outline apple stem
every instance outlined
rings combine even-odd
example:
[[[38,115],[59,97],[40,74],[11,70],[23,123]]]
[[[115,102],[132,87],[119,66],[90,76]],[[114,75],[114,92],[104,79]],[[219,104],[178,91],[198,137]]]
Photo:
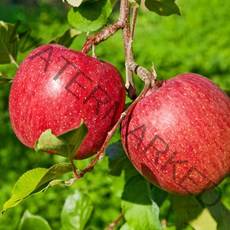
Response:
[[[125,54],[125,61],[126,77],[126,81],[125,86],[128,91],[128,95],[132,98],[133,96],[130,92],[132,88],[132,94],[135,94],[136,96],[136,91],[135,86],[133,80],[133,72],[129,67],[129,63],[134,60],[133,56],[132,47],[134,33],[134,29],[136,21],[137,13],[137,9],[135,12],[133,8],[132,15],[133,15],[131,25],[129,21],[130,15],[130,7],[131,6],[127,5],[123,7],[126,7],[125,16],[126,19],[124,28],[123,29],[123,39]],[[132,29],[129,27],[132,26]]]
[[[93,35],[88,37],[83,47],[82,52],[87,54],[91,48],[95,45],[105,40],[114,34],[117,30],[122,29],[123,31],[123,39],[125,51],[126,80],[126,88],[128,89],[128,93],[135,99],[131,105],[122,113],[120,117],[116,123],[108,133],[106,138],[102,146],[95,156],[95,158],[90,162],[88,166],[79,173],[77,173],[76,168],[72,161],[74,176],[75,176],[74,181],[84,176],[88,172],[93,170],[98,161],[102,159],[105,154],[105,150],[117,128],[118,128],[122,121],[125,117],[136,105],[145,95],[150,88],[157,88],[156,76],[157,78],[156,72],[154,68],[150,71],[143,67],[135,63],[132,50],[132,46],[137,16],[138,10],[138,5],[136,4],[132,5],[132,17],[131,24],[129,20],[130,16],[130,5],[129,0],[121,0],[120,7],[120,15],[118,21],[106,27],[97,33]],[[144,87],[138,97],[135,96],[136,94],[135,86],[133,82],[133,73],[137,74],[140,79],[144,81]]]
[[[83,53],[87,53],[91,50],[93,46],[98,44],[107,39],[111,36],[116,32],[121,29],[123,30],[123,40],[125,51],[125,57],[126,79],[126,83],[125,85],[129,95],[131,98],[135,98],[136,93],[135,86],[133,80],[133,73],[137,74],[141,80],[145,81],[150,81],[151,88],[155,86],[156,78],[156,71],[150,71],[143,67],[135,63],[133,55],[132,46],[137,17],[138,10],[139,4],[130,4],[129,0],[120,0],[120,14],[118,20],[113,24],[107,26],[100,31],[93,35],[88,37],[86,41],[83,46],[82,51]],[[130,5],[132,8],[132,18],[130,24]]]
[[[120,124],[122,120],[123,120],[126,115],[126,111],[122,113],[119,119],[113,127],[107,134],[107,136],[102,146],[98,152],[97,153],[95,157],[86,168],[81,171],[79,175],[81,177],[83,177],[85,173],[89,172],[90,171],[95,167],[96,163],[104,157],[105,151],[106,148],[113,135]]]
[[[105,154],[105,150],[109,143],[109,142],[111,139],[117,128],[118,128],[122,121],[130,111],[134,110],[133,109],[136,105],[145,95],[151,86],[151,83],[149,79],[148,78],[145,80],[145,84],[144,87],[139,95],[127,109],[123,112],[118,120],[112,128],[107,134],[107,136],[102,146],[95,156],[95,158],[91,161],[87,167],[79,172],[77,172],[76,167],[74,163],[73,159],[70,159],[70,162],[72,166],[73,170],[74,178],[72,178],[66,181],[65,182],[66,185],[70,186],[79,179],[81,178],[87,173],[93,170],[98,161],[102,159],[103,158]]]
[[[77,175],[76,179],[78,179],[82,177],[88,172],[89,172],[94,169],[94,168],[98,161],[102,159],[103,158],[105,154],[105,150],[109,143],[109,142],[111,139],[117,128],[118,128],[122,121],[125,117],[136,105],[145,95],[151,86],[151,83],[148,78],[147,80],[146,78],[145,85],[142,91],[139,95],[129,107],[122,113],[120,117],[116,123],[108,133],[106,138],[102,146],[98,152],[97,153],[94,159],[90,162],[88,166],[79,173],[77,173]]]
[[[74,178],[79,179],[80,177],[77,171],[76,167],[74,163],[74,160],[72,159],[70,159],[70,161],[73,171]]]
[[[129,89],[130,85],[134,88],[133,78],[132,74],[134,73],[138,75],[141,80],[148,84],[149,80],[150,82],[151,87],[155,87],[156,77],[157,77],[155,69],[153,70],[155,71],[150,71],[143,67],[138,65],[139,64],[135,63],[133,52],[133,47],[132,47],[137,17],[138,10],[138,6],[139,5],[136,4],[132,5],[132,19],[130,24],[129,21],[130,14],[129,10],[130,6],[126,6],[128,9],[125,16],[127,19],[125,25],[123,29],[123,37],[125,50],[126,68],[126,88]]]

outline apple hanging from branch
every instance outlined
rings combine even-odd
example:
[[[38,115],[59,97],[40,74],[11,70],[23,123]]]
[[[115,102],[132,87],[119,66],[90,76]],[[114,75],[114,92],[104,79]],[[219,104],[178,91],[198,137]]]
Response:
[[[82,53],[71,50],[59,45],[44,45],[34,50],[33,50],[20,66],[15,77],[10,91],[9,106],[10,117],[12,126],[15,133],[21,142],[27,146],[33,148],[42,133],[46,130],[51,129],[52,133],[58,136],[71,130],[78,127],[82,119],[88,128],[88,132],[75,157],[78,159],[82,159],[96,153],[102,145],[109,131],[119,118],[124,108],[125,92],[119,72],[111,64],[97,60]]]
[[[199,75],[191,73],[186,74],[182,74],[164,82],[158,89],[150,89],[144,98],[140,100],[132,110],[127,115],[122,124],[122,139],[123,145],[129,158],[138,171],[151,182],[170,192],[182,194],[197,194],[205,190],[218,184],[226,175],[230,173],[230,98],[209,80]]]

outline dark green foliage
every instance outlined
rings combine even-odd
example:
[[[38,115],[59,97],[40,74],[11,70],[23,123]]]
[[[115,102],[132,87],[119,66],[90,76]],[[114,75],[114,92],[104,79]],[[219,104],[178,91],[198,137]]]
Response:
[[[145,0],[145,4],[147,8],[151,11],[153,11],[162,16],[168,16],[172,14],[176,14],[180,15],[180,11],[178,7],[175,2],[175,0]]]
[[[106,24],[107,19],[110,15],[112,11],[112,5],[110,0],[101,0],[99,1],[90,1],[83,3],[77,8],[71,8],[68,13],[68,21],[72,27],[73,26],[77,31],[82,32],[88,32],[95,31],[102,27],[102,26]]]

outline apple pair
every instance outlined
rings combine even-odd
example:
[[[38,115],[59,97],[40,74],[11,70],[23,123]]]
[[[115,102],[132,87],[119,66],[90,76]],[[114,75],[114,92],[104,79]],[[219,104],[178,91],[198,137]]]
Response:
[[[151,182],[170,192],[182,194],[196,194],[214,186],[230,172],[230,98],[210,81],[200,75],[189,73],[179,75],[165,82],[157,89],[149,89],[146,96],[130,111],[122,123],[121,130],[122,142],[128,157],[139,172]],[[119,73],[111,64],[97,60],[82,53],[70,50],[58,45],[45,45],[33,50],[20,66],[14,79],[10,92],[9,107],[11,123],[14,131],[21,142],[27,146],[33,148],[41,134],[47,129],[51,129],[53,133],[58,136],[78,127],[82,119],[88,128],[88,133],[76,154],[76,159],[83,159],[96,153],[102,145],[109,131],[119,118],[124,109],[125,97],[125,90]]]

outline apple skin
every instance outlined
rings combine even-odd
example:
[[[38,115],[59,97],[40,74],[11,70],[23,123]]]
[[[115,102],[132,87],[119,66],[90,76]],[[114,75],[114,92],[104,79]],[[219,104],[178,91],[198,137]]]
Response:
[[[122,124],[122,142],[128,157],[139,172],[149,181],[167,191],[178,194],[197,194],[218,184],[230,171],[230,98],[208,79],[193,73],[184,73],[164,82],[162,86],[157,89],[150,89],[144,98],[139,101],[132,111],[128,114]]]
[[[15,77],[10,91],[9,106],[9,110],[12,127],[16,135],[22,143],[29,147],[33,148],[42,132],[49,129],[57,136],[67,132],[79,126],[82,118],[88,128],[88,132],[76,155],[76,159],[82,159],[90,156],[96,153],[103,143],[109,131],[119,118],[124,108],[125,98],[125,90],[119,72],[111,64],[97,60],[82,53],[71,50],[59,45],[43,45],[32,51],[19,67]]]

